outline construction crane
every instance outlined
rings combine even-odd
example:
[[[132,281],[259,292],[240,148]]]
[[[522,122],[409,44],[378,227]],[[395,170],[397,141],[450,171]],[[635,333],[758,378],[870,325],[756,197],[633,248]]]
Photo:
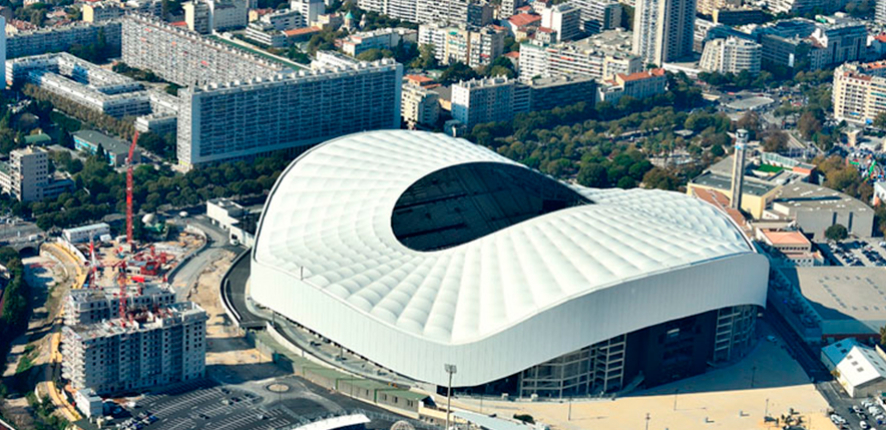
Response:
[[[90,236],[90,259],[89,263],[90,267],[90,288],[98,288],[97,280],[96,277],[99,263],[98,262],[95,253],[94,243],[94,239]]]
[[[118,311],[121,322],[121,326],[125,326],[127,311],[127,295],[126,288],[128,283],[126,265],[126,260],[122,260],[115,265],[119,271],[117,277],[117,281],[120,289],[118,298],[119,304]]]
[[[139,136],[139,132],[135,131],[126,161],[127,170],[126,185],[126,208],[127,212],[126,217],[126,223],[127,243],[131,253],[133,248],[133,170],[132,163],[135,150]]]

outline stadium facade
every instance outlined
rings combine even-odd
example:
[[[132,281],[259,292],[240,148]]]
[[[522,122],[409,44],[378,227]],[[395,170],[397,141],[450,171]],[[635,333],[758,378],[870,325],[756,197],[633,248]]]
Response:
[[[446,387],[445,363],[458,366],[453,385],[467,391],[550,397],[617,391],[640,385],[650,386],[703,372],[709,364],[739,358],[752,342],[756,316],[766,299],[768,264],[729,218],[706,203],[677,193],[651,190],[591,189],[561,182],[465,141],[438,134],[404,131],[377,131],[344,136],[314,147],[295,160],[280,177],[267,202],[253,251],[250,295],[259,304],[373,362],[414,380]]]

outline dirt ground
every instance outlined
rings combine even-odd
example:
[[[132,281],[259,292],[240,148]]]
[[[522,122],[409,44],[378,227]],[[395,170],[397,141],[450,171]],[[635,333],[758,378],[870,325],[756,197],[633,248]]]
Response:
[[[188,294],[188,299],[200,305],[208,313],[207,330],[207,345],[206,366],[227,365],[254,364],[267,361],[266,357],[262,358],[257,349],[253,348],[246,342],[240,329],[230,322],[220,302],[219,291],[221,279],[230,266],[235,254],[229,251],[224,251],[209,263],[200,274]]]

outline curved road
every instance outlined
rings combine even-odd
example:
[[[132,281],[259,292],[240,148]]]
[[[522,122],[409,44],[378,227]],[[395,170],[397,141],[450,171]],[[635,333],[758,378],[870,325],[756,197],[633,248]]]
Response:
[[[174,218],[175,224],[183,228],[190,224],[206,232],[209,243],[207,247],[199,251],[178,270],[168,281],[176,293],[176,301],[186,301],[188,293],[205,267],[220,256],[226,251],[231,251],[237,254],[243,250],[241,248],[229,245],[227,232],[215,226],[211,225],[204,215],[199,215],[186,219]]]

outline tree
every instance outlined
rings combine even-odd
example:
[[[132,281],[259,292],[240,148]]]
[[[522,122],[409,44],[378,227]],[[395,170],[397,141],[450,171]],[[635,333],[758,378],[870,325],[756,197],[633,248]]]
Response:
[[[467,65],[461,62],[455,62],[448,67],[441,75],[440,79],[442,84],[447,85],[462,81],[467,81],[481,77],[476,71]]]
[[[410,63],[410,67],[422,69],[426,70],[438,68],[438,62],[435,56],[435,46],[432,44],[424,44],[418,47],[419,55]]]
[[[797,127],[804,139],[809,140],[813,137],[814,134],[819,132],[823,129],[821,123],[812,112],[806,110],[800,117],[797,124]]]
[[[829,240],[836,241],[842,241],[848,237],[848,231],[846,227],[841,224],[834,224],[826,229],[825,235]]]
[[[596,163],[586,163],[581,166],[578,173],[577,178],[578,183],[584,186],[595,188],[605,188],[609,186],[609,180],[607,170],[603,165]]]
[[[880,112],[875,118],[873,122],[874,126],[882,129],[886,128],[886,111],[882,112]]]
[[[767,134],[763,142],[763,147],[766,152],[774,152],[776,153],[786,151],[788,148],[788,144],[789,136],[783,130],[776,130]]]

